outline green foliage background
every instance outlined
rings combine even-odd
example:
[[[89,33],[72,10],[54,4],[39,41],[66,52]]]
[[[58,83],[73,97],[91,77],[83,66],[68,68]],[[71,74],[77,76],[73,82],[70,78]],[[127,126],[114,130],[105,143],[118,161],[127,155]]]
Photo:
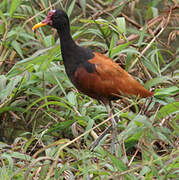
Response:
[[[178,38],[179,32],[179,6],[177,0],[132,1],[128,0],[73,0],[55,0],[26,1],[20,0],[1,0],[0,5],[0,108],[0,179],[96,179],[175,179],[179,178],[179,155],[178,143],[179,128],[178,124],[179,116],[179,55],[179,42]],[[110,123],[105,108],[95,100],[88,97],[78,92],[70,82],[64,70],[57,32],[49,27],[44,27],[35,32],[31,29],[33,25],[43,20],[51,7],[60,7],[65,9],[70,19],[72,35],[74,39],[79,45],[89,47],[112,58],[142,83],[147,88],[156,92],[153,100],[145,99],[125,98],[113,103],[116,117],[120,119],[118,126],[119,134],[117,138],[119,143],[115,151],[115,155],[111,155],[109,150],[111,137],[111,133],[107,134],[97,148],[92,153],[89,148],[95,137],[104,131]],[[130,111],[131,106],[135,111]],[[97,127],[99,123],[103,124]]]

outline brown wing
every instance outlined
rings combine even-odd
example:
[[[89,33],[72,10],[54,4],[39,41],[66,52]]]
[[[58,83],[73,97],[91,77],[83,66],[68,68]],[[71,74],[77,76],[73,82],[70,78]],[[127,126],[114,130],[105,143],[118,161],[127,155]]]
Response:
[[[82,92],[92,97],[97,99],[110,98],[110,99],[118,96],[122,94],[130,95],[134,95],[142,97],[146,97],[151,96],[154,94],[143,87],[143,86],[124,70],[116,63],[109,58],[99,53],[94,53],[95,55],[93,59],[88,60],[90,63],[95,65],[95,71],[93,72],[89,72],[82,66],[79,67],[75,73],[75,84],[77,88],[78,89]]]

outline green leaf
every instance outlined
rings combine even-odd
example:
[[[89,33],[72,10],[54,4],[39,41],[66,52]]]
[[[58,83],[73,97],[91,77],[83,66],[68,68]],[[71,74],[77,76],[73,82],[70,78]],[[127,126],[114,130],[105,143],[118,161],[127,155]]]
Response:
[[[179,93],[179,88],[175,86],[172,86],[172,87],[160,89],[157,89],[155,93],[155,96],[160,96],[158,97],[163,96],[168,96],[173,95]]]
[[[158,15],[158,8],[152,7],[152,10],[151,8],[153,15],[153,17],[157,17]]]
[[[54,45],[55,42],[54,37],[53,35],[49,35],[44,38],[44,44],[47,46],[45,47],[50,47]]]
[[[70,104],[76,106],[77,104],[76,96],[74,92],[72,91],[71,91],[66,95],[68,96],[66,96]]]
[[[119,46],[114,47],[111,51],[111,58],[112,58],[118,54],[123,50],[127,48],[125,47],[127,47],[133,42],[127,42],[127,43],[119,45]]]
[[[28,106],[24,112],[24,113],[28,111],[35,105],[39,102],[44,101],[42,100],[48,99],[59,100],[60,101],[61,100],[65,102],[63,99],[55,96],[46,96],[42,97],[36,100],[37,101],[33,101],[33,103],[32,103]],[[67,103],[67,102],[66,101],[66,103]]]
[[[31,156],[21,153],[17,152],[13,152],[11,155],[11,157],[17,158],[22,160],[26,160],[30,161],[31,160]]]
[[[60,46],[56,45],[52,47],[39,50],[30,57],[22,60],[20,62],[16,63],[14,67],[8,72],[8,77],[12,77],[20,74],[26,70],[30,70],[33,71],[35,66],[34,65],[38,64],[42,64],[44,65],[39,67],[39,68],[44,70],[45,71],[49,64],[54,58],[55,60],[56,55],[60,52],[59,47]]]
[[[72,12],[74,8],[74,6],[76,2],[76,0],[73,0],[68,8],[67,15],[68,13],[68,17],[70,17]]]
[[[158,71],[159,70],[155,62],[155,57],[153,56],[151,56],[151,59],[149,56],[150,60],[151,61],[144,59],[143,61],[144,65],[151,71],[158,76],[160,75]]]
[[[55,131],[63,130],[71,126],[75,121],[74,119],[72,120],[66,120],[63,122],[61,122],[57,124],[55,124],[55,127],[50,128],[47,132],[48,134],[52,132],[57,132]]]
[[[86,126],[88,121],[89,121],[89,117],[87,116],[74,116],[74,118],[77,122],[78,121],[79,124],[83,126]]]
[[[5,89],[1,90],[0,95],[0,100],[4,101],[7,97],[11,95],[11,94],[15,88],[16,85],[21,81],[22,77],[23,76],[15,76],[15,77],[10,79],[10,81],[7,85]]]
[[[4,89],[5,89],[8,78],[7,79],[5,75],[1,75],[0,78],[0,92]]]
[[[159,138],[165,142],[167,142],[171,145],[169,146],[173,146],[173,145],[169,139],[161,132],[160,131],[156,131],[157,134]]]
[[[179,102],[174,102],[169,104],[168,104],[162,107],[159,111],[156,116],[157,119],[161,119],[169,115],[172,115],[174,113],[178,113],[179,111]]]
[[[82,9],[84,14],[86,14],[86,0],[82,0],[80,1]]]
[[[104,43],[103,43],[96,41],[89,41],[85,42],[81,42],[80,45],[81,46],[90,46],[99,47],[97,48],[101,47],[105,49],[108,49],[107,45]]]
[[[23,53],[21,49],[20,45],[15,39],[14,42],[13,40],[11,44],[14,49],[21,57],[22,58],[24,58]]]
[[[145,174],[150,172],[151,170],[149,167],[145,166],[144,166],[140,172],[138,178],[139,179],[141,179]]]
[[[162,77],[157,77],[150,80],[146,83],[145,82],[145,86],[147,89],[153,86],[157,85],[161,83],[169,83],[169,77],[165,76],[160,76]]]
[[[10,9],[9,16],[12,17],[17,8],[20,4],[22,1],[23,0],[13,0],[12,2],[11,0],[11,5]]]
[[[144,26],[144,27],[140,33],[140,37],[138,42],[137,45],[138,46],[140,47],[144,39],[145,34],[147,29],[147,26]]]
[[[47,102],[42,105],[38,108],[38,110],[42,109],[42,108],[47,106],[50,105],[54,105],[65,108],[69,110],[72,110],[71,107],[70,107],[64,103],[56,101],[50,101],[48,102]]]
[[[0,20],[1,18],[6,25],[8,23],[2,11],[0,9]]]
[[[94,120],[90,118],[89,117],[88,123],[86,127],[86,130],[84,131],[87,131],[92,128],[94,124]],[[86,139],[89,133],[85,135],[84,138]]]
[[[1,160],[2,158],[5,159],[6,158],[7,159],[9,164],[8,164],[11,169],[13,169],[13,160],[11,155],[6,153],[2,154],[1,155]]]
[[[113,155],[109,153],[108,154],[108,155],[112,161],[112,162],[114,165],[120,172],[128,170],[128,168],[125,163],[122,163],[124,162],[118,159],[118,158]]]
[[[116,45],[118,38],[117,34],[113,33],[112,36],[109,49],[109,57],[111,57],[111,52],[112,50]]]
[[[119,17],[115,19],[117,20],[116,21],[119,32],[122,33],[126,34],[126,25],[125,18],[123,17]]]

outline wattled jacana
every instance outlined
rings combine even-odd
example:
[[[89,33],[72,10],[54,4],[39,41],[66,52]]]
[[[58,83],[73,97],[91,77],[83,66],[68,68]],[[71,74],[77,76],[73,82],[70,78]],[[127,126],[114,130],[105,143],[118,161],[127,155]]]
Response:
[[[73,40],[70,33],[70,26],[68,17],[66,13],[60,9],[55,10],[51,10],[48,14],[45,20],[33,26],[33,30],[34,30],[42,26],[48,25],[56,29],[60,38],[60,42],[61,46],[62,56],[66,72],[69,78],[76,88],[81,92],[85,94],[102,102],[106,107],[109,117],[111,114],[110,105],[110,101],[119,98],[119,95],[134,95],[138,96],[142,98],[152,96],[153,93],[144,88],[141,84],[130,75],[116,63],[111,59],[102,54],[93,51],[87,48],[81,47],[76,44]],[[113,138],[116,134],[117,128],[117,124],[114,118],[111,116],[113,131]]]

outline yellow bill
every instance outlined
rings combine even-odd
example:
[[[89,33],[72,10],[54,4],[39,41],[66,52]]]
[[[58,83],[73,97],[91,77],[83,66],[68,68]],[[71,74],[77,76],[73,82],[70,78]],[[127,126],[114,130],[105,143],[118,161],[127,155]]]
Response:
[[[40,27],[47,25],[46,23],[41,22],[37,24],[32,27],[32,30],[34,30]]]

